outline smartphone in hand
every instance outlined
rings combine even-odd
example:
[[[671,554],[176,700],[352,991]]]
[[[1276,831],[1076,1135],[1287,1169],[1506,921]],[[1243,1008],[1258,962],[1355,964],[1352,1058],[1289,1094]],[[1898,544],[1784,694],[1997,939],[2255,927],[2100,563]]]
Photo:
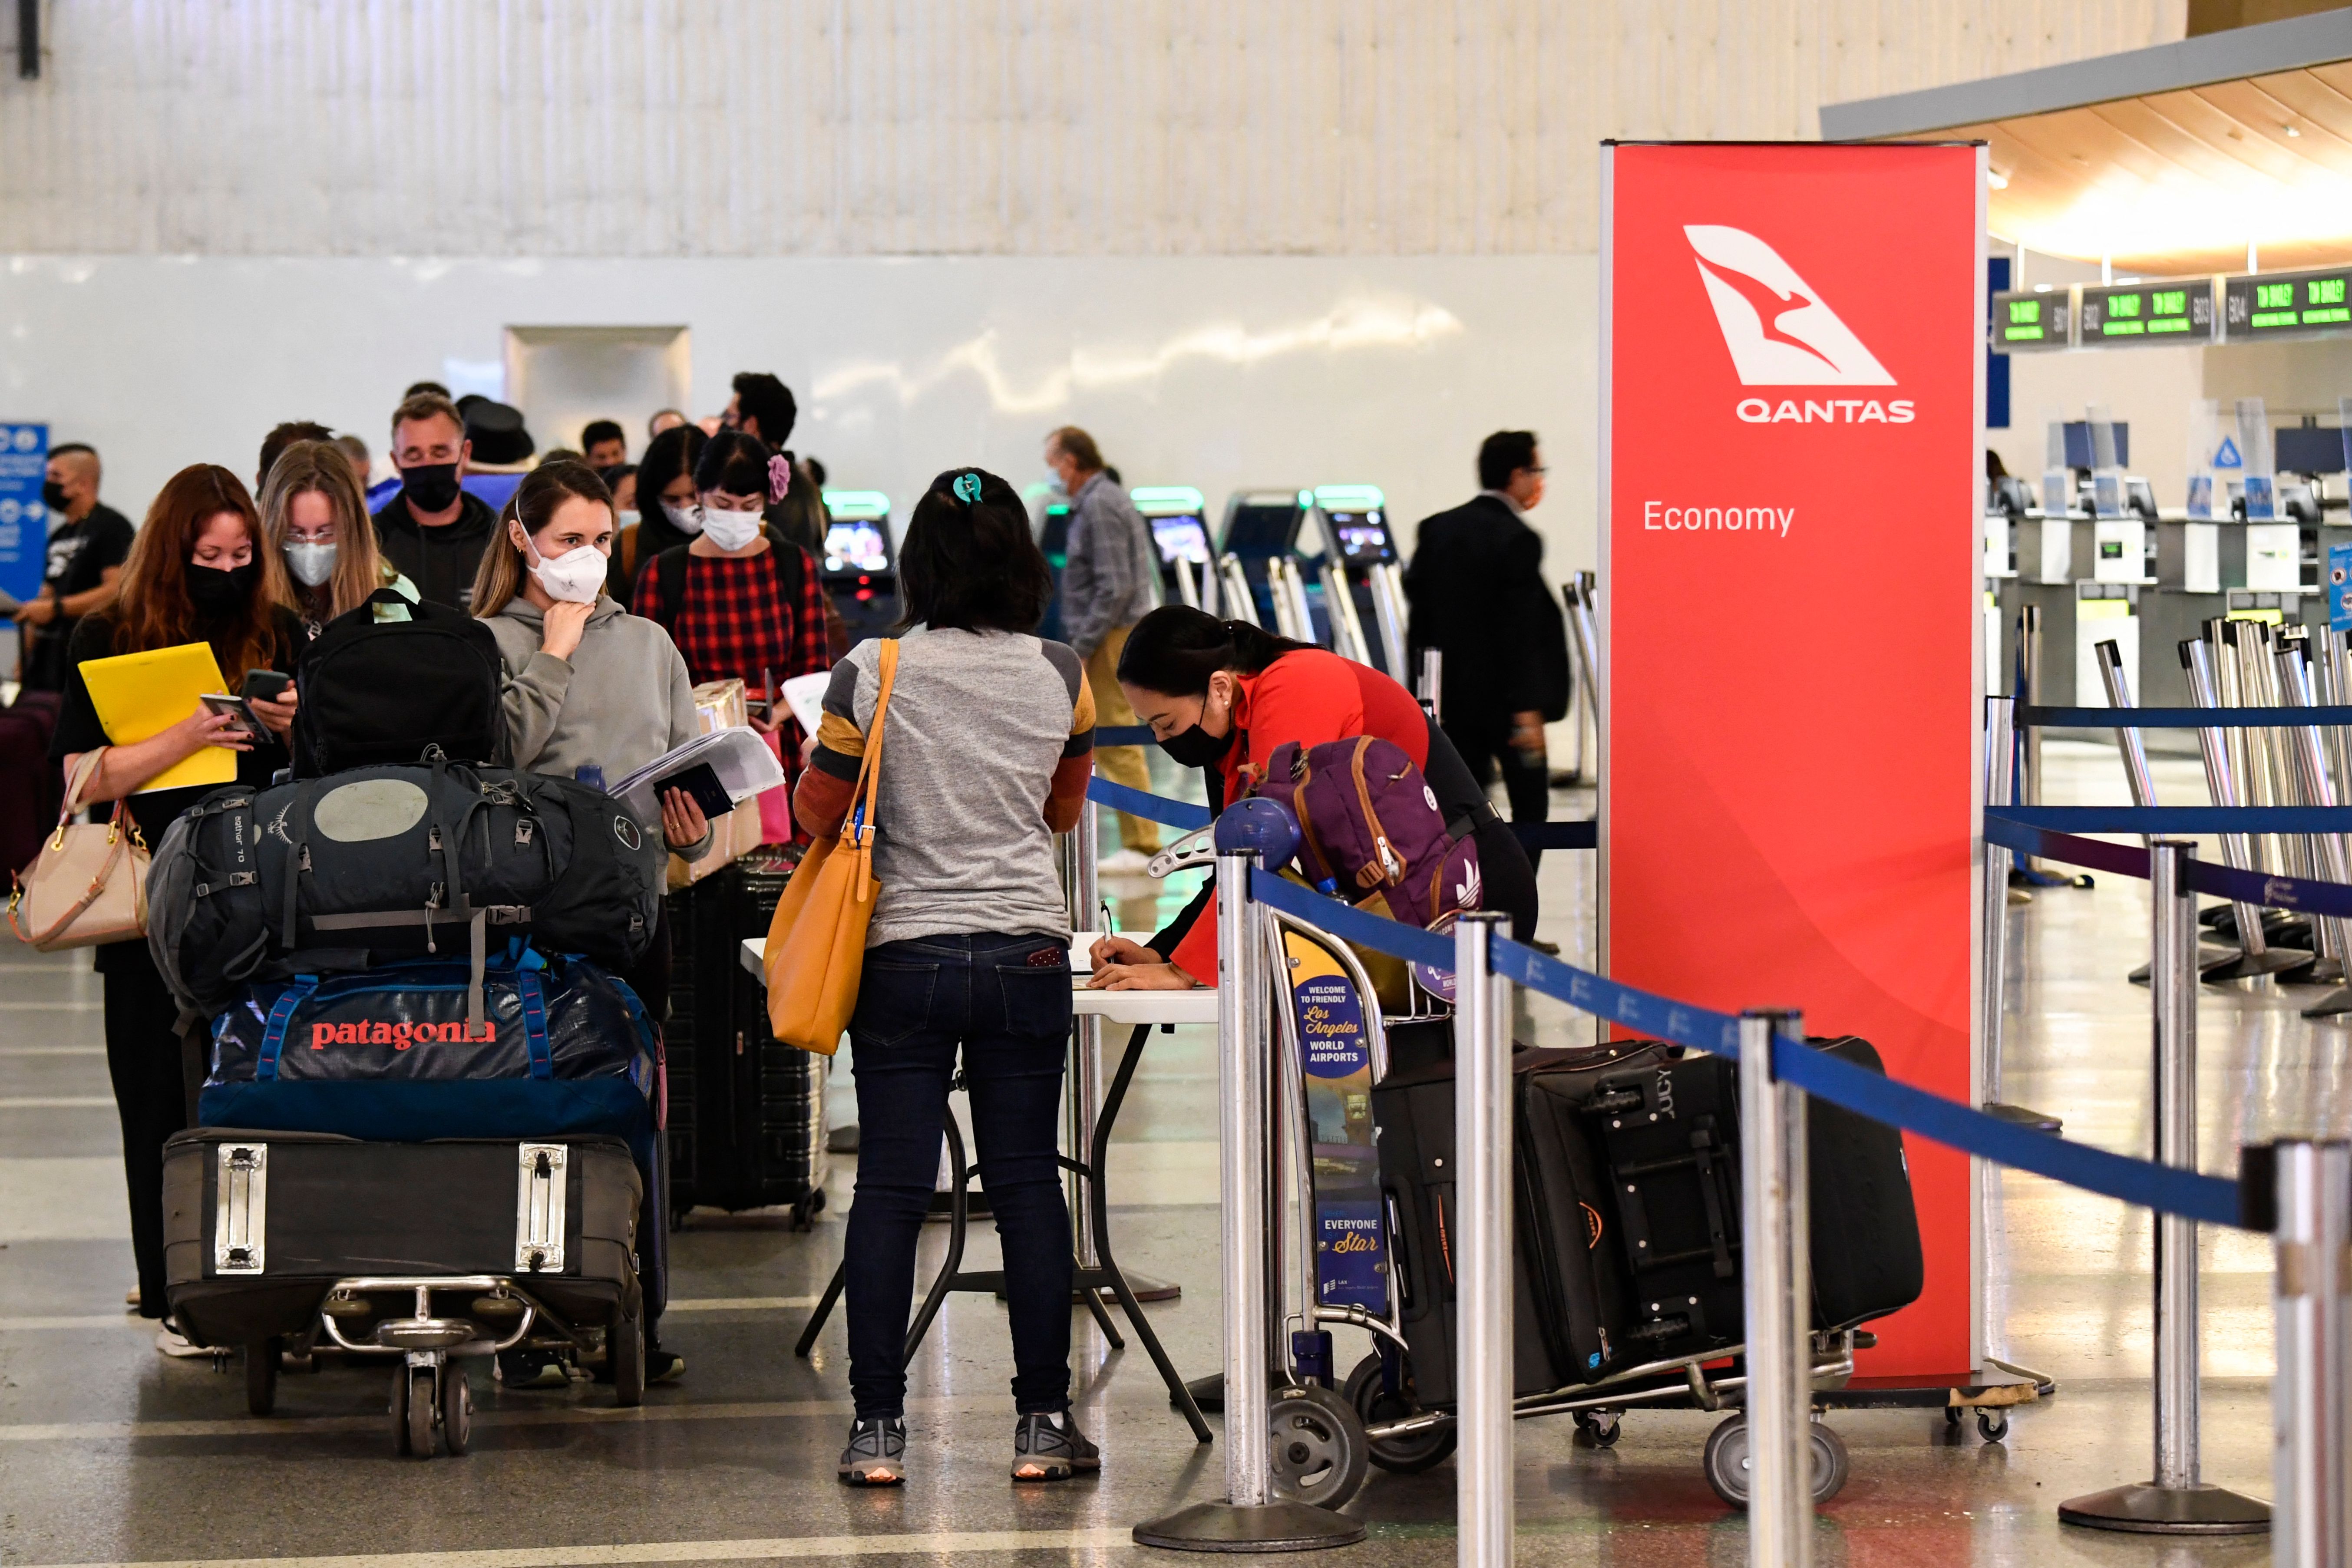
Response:
[[[249,743],[257,743],[269,738],[269,732],[254,713],[244,698],[222,693],[211,693],[200,695],[200,701],[210,711],[234,718],[245,731],[243,738]]]
[[[247,671],[238,695],[245,700],[280,700],[285,691],[293,685],[293,676],[263,668]]]

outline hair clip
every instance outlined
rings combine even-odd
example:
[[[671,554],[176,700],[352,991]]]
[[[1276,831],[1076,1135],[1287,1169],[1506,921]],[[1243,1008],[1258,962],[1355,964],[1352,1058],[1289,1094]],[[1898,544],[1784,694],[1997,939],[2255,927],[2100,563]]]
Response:
[[[792,480],[792,461],[787,456],[778,454],[771,457],[768,465],[768,480],[771,502],[783,500],[790,490]]]
[[[977,504],[981,500],[982,490],[982,482],[977,472],[968,471],[955,478],[952,487],[954,493],[968,505]]]

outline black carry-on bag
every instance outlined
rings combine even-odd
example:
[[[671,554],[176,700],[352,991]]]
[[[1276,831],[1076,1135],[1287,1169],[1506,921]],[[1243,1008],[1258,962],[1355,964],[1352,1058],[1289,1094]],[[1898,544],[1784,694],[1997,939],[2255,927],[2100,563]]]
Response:
[[[765,935],[796,858],[771,846],[669,897],[672,967],[671,1016],[667,1028],[668,1201],[674,1219],[698,1205],[735,1211],[789,1205],[795,1226],[804,1226],[824,1204],[825,1088],[829,1059],[779,1042],[770,1030],[762,981],[743,968],[741,941]]]
[[[1517,1049],[1512,1059],[1516,1107],[1514,1389],[1523,1396],[1587,1383],[1614,1372],[1624,1357],[1629,1287],[1613,1239],[1613,1207],[1581,1108],[1606,1080],[1668,1060],[1668,1047],[1633,1043],[1577,1049]],[[1411,1352],[1414,1405],[1444,1406],[1454,1401],[1455,1081],[1451,1059],[1391,1072],[1372,1092],[1381,1179],[1393,1250],[1401,1320]]]
[[[1643,1360],[1670,1359],[1737,1347],[1744,1338],[1737,1063],[1724,1057],[1696,1055],[1610,1076],[1586,1107],[1610,1181],[1619,1251],[1634,1286],[1628,1335],[1639,1342]],[[1814,1328],[1848,1329],[1911,1304],[1924,1289],[1924,1263],[1900,1131],[1818,1099],[1808,1102],[1808,1151]],[[1884,1073],[1883,1062],[1868,1041],[1848,1037],[1811,1042],[1842,1059]]]
[[[291,736],[294,777],[310,778],[368,764],[413,763],[435,759],[484,764],[501,762],[507,739],[501,701],[505,668],[494,637],[486,624],[452,606],[413,601],[385,587],[355,608],[329,621],[300,656],[297,673],[298,708]],[[395,606],[406,618],[378,622],[377,606]]]
[[[606,1351],[618,1404],[638,1404],[644,1389],[644,1302],[635,1259],[643,1182],[625,1140],[604,1135],[393,1143],[313,1133],[198,1128],[175,1134],[165,1144],[163,1178],[165,1258],[170,1310],[184,1333],[198,1345],[246,1348],[248,1404],[259,1415],[271,1408],[281,1349],[334,1348],[386,1360],[395,1371],[392,1421],[399,1452],[428,1456],[437,1431],[453,1454],[465,1451],[471,1404],[457,1358],[489,1353],[539,1330]]]

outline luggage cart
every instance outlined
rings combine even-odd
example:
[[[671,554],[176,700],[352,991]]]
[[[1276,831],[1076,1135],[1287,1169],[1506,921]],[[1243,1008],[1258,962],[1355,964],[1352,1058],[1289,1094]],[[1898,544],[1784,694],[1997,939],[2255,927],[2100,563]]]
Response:
[[[1372,1466],[1399,1474],[1426,1470],[1444,1461],[1455,1446],[1455,1413],[1451,1405],[1423,1407],[1413,1397],[1410,1356],[1392,1282],[1381,1308],[1321,1301],[1312,1139],[1297,1021],[1286,987],[1277,986],[1273,1203],[1269,1229],[1276,1257],[1268,1279],[1280,1282],[1272,1344],[1284,1347],[1269,1406],[1276,1491],[1284,1498],[1335,1509],[1357,1495]],[[1633,1366],[1591,1382],[1517,1397],[1515,1420],[1569,1414],[1584,1437],[1603,1448],[1617,1443],[1623,1414],[1633,1408],[1729,1411],[1707,1439],[1702,1461],[1706,1480],[1726,1504],[1746,1508],[1748,1468],[1743,1344]],[[1821,1418],[1828,1409],[1940,1405],[1955,1426],[1975,1407],[1980,1434],[1989,1443],[2007,1435],[2007,1407],[2038,1396],[2030,1378],[1946,1388],[1853,1387],[1855,1352],[1875,1346],[1875,1336],[1857,1325],[1812,1334],[1812,1489],[1817,1504],[1838,1495],[1850,1473],[1846,1445]],[[1387,1076],[1389,1029],[1449,1017],[1451,999],[1413,971],[1404,1016],[1383,1016],[1376,1004],[1364,1008],[1375,1079]],[[1286,973],[1288,936],[1303,937],[1333,956],[1366,1000],[1376,997],[1372,979],[1350,948],[1315,927],[1268,909],[1269,962],[1276,975]],[[1342,1325],[1363,1330],[1375,1346],[1335,1389],[1329,1378],[1328,1331]],[[1391,1215],[1381,1207],[1381,1258],[1393,1258]]]
[[[283,1355],[313,1368],[320,1353],[394,1360],[389,1413],[395,1453],[419,1458],[467,1453],[471,1438],[472,1394],[461,1363],[538,1342],[571,1354],[604,1354],[619,1407],[641,1405],[646,1385],[643,1287],[633,1261],[594,1211],[622,1208],[632,1220],[640,1206],[634,1159],[621,1138],[581,1134],[567,1141],[461,1140],[440,1143],[369,1145],[346,1138],[278,1131],[247,1134],[198,1128],[176,1135],[166,1147],[167,1189],[176,1182],[183,1195],[170,1212],[174,1268],[173,1309],[193,1341],[211,1347],[219,1368],[242,1345],[249,1413],[271,1414]],[[353,1250],[338,1238],[324,1257],[320,1240],[336,1223],[330,1206],[302,1200],[327,1187],[335,1171],[300,1157],[353,1152],[397,1162],[410,1179],[457,1161],[467,1164],[436,1212],[458,1221],[438,1272],[415,1235],[369,1236],[380,1255],[419,1259],[425,1272],[345,1273]],[[628,1184],[617,1200],[609,1184],[586,1196],[600,1167],[625,1173]],[[502,1189],[498,1201],[483,1203],[485,1169]],[[279,1185],[273,1225],[272,1165]]]

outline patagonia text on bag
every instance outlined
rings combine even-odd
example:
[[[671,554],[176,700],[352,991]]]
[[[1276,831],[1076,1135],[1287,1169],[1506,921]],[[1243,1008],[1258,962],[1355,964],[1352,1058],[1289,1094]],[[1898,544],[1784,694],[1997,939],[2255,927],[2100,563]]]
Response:
[[[584,960],[549,959],[517,942],[482,973],[482,1015],[470,1016],[471,965],[466,960],[410,962],[354,974],[310,975],[247,987],[214,1022],[211,1067],[198,1106],[204,1125],[333,1133],[388,1141],[606,1132],[635,1138],[651,1129],[656,1049],[639,1002],[626,984]]]

